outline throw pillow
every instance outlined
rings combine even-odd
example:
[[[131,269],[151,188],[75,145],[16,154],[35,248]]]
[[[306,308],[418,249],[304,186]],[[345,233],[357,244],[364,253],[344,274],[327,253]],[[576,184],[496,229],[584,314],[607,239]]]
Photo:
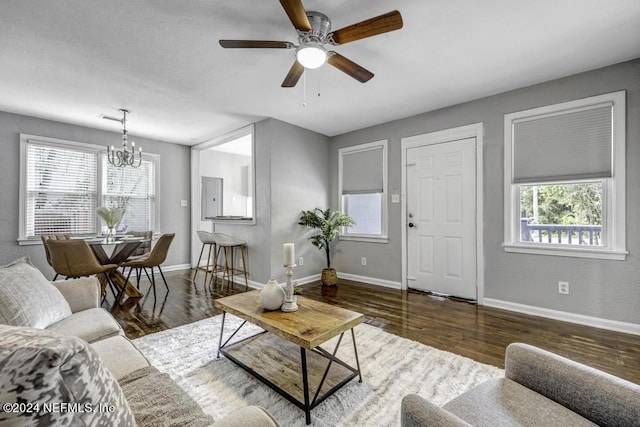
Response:
[[[37,329],[0,325],[0,400],[3,404],[3,409],[0,413],[0,424],[27,426],[52,425],[61,426],[135,426],[135,421],[121,388],[111,373],[105,368],[96,352],[84,341],[76,337],[58,335],[52,332]]]
[[[40,271],[31,264],[28,257],[23,257],[5,266],[0,267],[0,323],[13,326],[28,326],[42,329],[71,315],[71,308],[63,296],[44,276]]]

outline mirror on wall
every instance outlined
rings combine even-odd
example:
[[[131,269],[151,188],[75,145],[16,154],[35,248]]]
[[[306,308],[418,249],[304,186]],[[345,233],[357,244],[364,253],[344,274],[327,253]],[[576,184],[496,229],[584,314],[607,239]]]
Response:
[[[250,221],[254,219],[255,182],[254,177],[255,164],[254,159],[254,149],[253,126],[240,130],[219,139],[206,142],[195,147],[199,154],[199,165],[200,203],[201,221]]]

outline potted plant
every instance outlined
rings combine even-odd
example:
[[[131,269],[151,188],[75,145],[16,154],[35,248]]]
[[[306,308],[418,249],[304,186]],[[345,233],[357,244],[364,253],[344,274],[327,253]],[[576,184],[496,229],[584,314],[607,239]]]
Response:
[[[321,281],[323,285],[337,285],[337,277],[335,269],[331,268],[331,242],[339,235],[341,227],[347,227],[355,225],[355,221],[349,216],[339,211],[330,209],[322,210],[316,207],[314,210],[302,211],[298,224],[313,229],[320,230],[317,234],[310,236],[309,238],[314,246],[321,250],[324,249],[326,256],[327,264],[326,268],[322,271]]]

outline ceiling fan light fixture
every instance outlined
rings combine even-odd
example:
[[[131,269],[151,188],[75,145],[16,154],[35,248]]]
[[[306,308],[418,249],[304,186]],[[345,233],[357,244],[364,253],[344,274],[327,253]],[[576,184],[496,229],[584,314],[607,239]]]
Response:
[[[318,68],[323,65],[326,61],[328,55],[326,50],[322,46],[313,44],[311,45],[304,45],[299,48],[296,52],[296,58],[299,63],[303,66],[308,69],[314,69]]]

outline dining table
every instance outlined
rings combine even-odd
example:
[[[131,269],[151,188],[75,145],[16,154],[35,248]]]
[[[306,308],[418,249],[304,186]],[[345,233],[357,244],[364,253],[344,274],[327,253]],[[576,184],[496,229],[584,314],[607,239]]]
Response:
[[[96,256],[97,260],[103,265],[110,264],[116,264],[120,265],[128,259],[142,243],[149,240],[141,237],[128,237],[124,236],[113,238],[101,238],[101,237],[86,239],[85,240],[91,248]],[[119,290],[114,306],[118,304],[125,305],[130,305],[139,301],[143,294],[129,281],[119,269],[115,269],[109,275],[112,282]],[[103,295],[106,292],[107,280],[100,275],[99,279],[101,283]],[[120,301],[125,297],[127,301]]]

